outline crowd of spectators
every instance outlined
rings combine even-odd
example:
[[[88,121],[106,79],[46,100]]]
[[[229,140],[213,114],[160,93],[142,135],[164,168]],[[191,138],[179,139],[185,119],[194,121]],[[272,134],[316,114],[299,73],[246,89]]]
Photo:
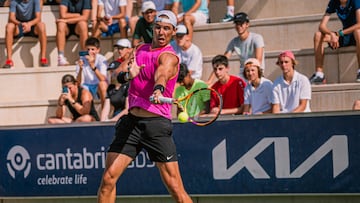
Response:
[[[225,51],[212,59],[212,72],[206,82],[201,81],[203,70],[203,56],[200,48],[192,42],[193,34],[193,27],[209,22],[209,0],[195,0],[137,1],[141,8],[139,14],[133,15],[132,7],[133,1],[121,0],[81,0],[77,1],[65,0],[48,1],[36,0],[14,0],[2,2],[2,6],[10,6],[9,21],[6,27],[6,37],[7,59],[3,68],[10,68],[14,66],[12,59],[12,45],[14,37],[30,36],[39,38],[41,46],[41,53],[40,66],[49,66],[45,55],[46,51],[46,28],[40,17],[43,4],[52,5],[59,5],[59,17],[56,21],[57,31],[56,38],[58,53],[58,66],[70,65],[65,56],[65,47],[66,39],[71,35],[79,36],[79,59],[76,63],[75,79],[65,75],[61,85],[69,90],[60,94],[56,115],[57,119],[50,118],[49,123],[69,122],[63,111],[66,105],[73,114],[73,121],[89,121],[100,120],[99,116],[92,114],[94,99],[101,99],[101,121],[114,121],[120,116],[127,113],[127,93],[128,85],[116,83],[116,75],[121,71],[126,71],[129,60],[133,60],[133,48],[152,41],[156,13],[159,9],[167,9],[176,14],[178,23],[177,30],[171,45],[178,56],[181,63],[177,90],[174,96],[179,97],[192,90],[199,85],[212,87],[222,95],[224,104],[222,114],[250,114],[304,112],[310,112],[311,88],[311,83],[324,83],[325,79],[322,69],[323,57],[322,42],[329,42],[330,47],[334,49],[344,46],[357,45],[358,33],[356,20],[347,19],[359,15],[355,10],[360,8],[360,4],[349,5],[350,1],[331,0],[314,38],[315,55],[317,72],[309,79],[294,69],[298,62],[291,51],[284,51],[278,57],[277,64],[283,73],[273,82],[264,77],[265,67],[265,43],[261,34],[250,32],[250,20],[248,15],[244,12],[234,14],[234,1],[226,1],[227,12],[222,22],[233,22],[237,36],[230,40]],[[120,38],[114,46],[118,51],[119,58],[108,65],[105,57],[100,54],[100,42],[103,37],[112,36],[116,33],[120,33]],[[326,27],[330,14],[336,12],[343,23],[344,28],[336,32],[332,32]],[[236,76],[229,74],[231,68],[228,60],[234,53],[239,57],[240,65],[240,75]],[[337,10],[338,7],[343,9],[348,8],[347,12]],[[132,37],[132,42],[128,40],[128,32]],[[82,117],[84,112],[90,116]],[[210,103],[210,107],[218,105]],[[348,12],[355,12],[351,16]],[[217,108],[210,111],[216,112]]]

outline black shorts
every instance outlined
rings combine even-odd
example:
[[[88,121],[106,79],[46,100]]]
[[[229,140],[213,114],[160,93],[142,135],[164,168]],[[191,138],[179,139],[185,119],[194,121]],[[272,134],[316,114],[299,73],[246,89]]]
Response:
[[[24,34],[23,29],[21,23],[19,25],[18,23],[19,33],[16,37],[15,35],[15,38],[20,38],[25,36],[34,37],[35,37],[35,38],[39,36],[35,34],[35,26],[31,26],[31,30],[29,32],[25,33]]]
[[[135,159],[142,149],[144,149],[148,152],[150,160],[156,162],[167,162],[178,161],[177,157],[176,148],[172,135],[173,125],[170,120],[163,117],[157,117],[147,118],[137,117],[129,113],[129,114],[124,116],[116,123],[115,128],[115,137],[108,151],[109,152],[114,152],[118,153],[125,154]]]
[[[80,36],[77,34],[76,35],[75,29],[77,24],[67,24],[69,31],[68,35],[66,36],[67,40],[71,35],[74,35],[78,37]]]

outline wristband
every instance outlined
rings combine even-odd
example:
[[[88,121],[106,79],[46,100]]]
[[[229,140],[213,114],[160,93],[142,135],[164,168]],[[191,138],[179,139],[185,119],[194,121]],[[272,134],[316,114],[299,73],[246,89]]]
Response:
[[[338,31],[339,35],[339,36],[344,37],[344,34],[342,29]]]
[[[96,65],[92,70],[95,72],[97,68]]]
[[[161,94],[162,93],[165,91],[165,87],[162,85],[160,84],[158,84],[154,86],[153,91],[160,90]]]
[[[125,84],[123,83],[129,82],[125,79],[126,75],[127,72],[124,72],[122,71],[118,74],[117,79],[120,84]]]
[[[76,104],[76,103],[75,99],[73,102],[71,102],[72,105]]]

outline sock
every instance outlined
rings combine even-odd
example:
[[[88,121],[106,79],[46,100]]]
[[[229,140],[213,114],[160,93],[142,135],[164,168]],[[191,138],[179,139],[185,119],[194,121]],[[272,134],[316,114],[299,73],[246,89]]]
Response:
[[[321,78],[323,78],[324,77],[324,73],[322,72],[317,71],[315,74],[317,76]]]
[[[60,55],[64,56],[64,51],[58,51],[58,55]]]
[[[233,17],[234,15],[234,6],[227,6],[227,15],[229,15]]]

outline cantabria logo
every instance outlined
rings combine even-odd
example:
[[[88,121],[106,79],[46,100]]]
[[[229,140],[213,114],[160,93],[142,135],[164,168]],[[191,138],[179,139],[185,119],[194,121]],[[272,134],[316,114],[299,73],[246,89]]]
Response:
[[[24,147],[17,145],[13,147],[12,147],[8,153],[7,156],[7,168],[10,175],[15,179],[16,174],[20,173],[19,172],[23,173],[24,178],[25,178],[29,175],[31,167],[30,158],[30,156],[27,150]]]

